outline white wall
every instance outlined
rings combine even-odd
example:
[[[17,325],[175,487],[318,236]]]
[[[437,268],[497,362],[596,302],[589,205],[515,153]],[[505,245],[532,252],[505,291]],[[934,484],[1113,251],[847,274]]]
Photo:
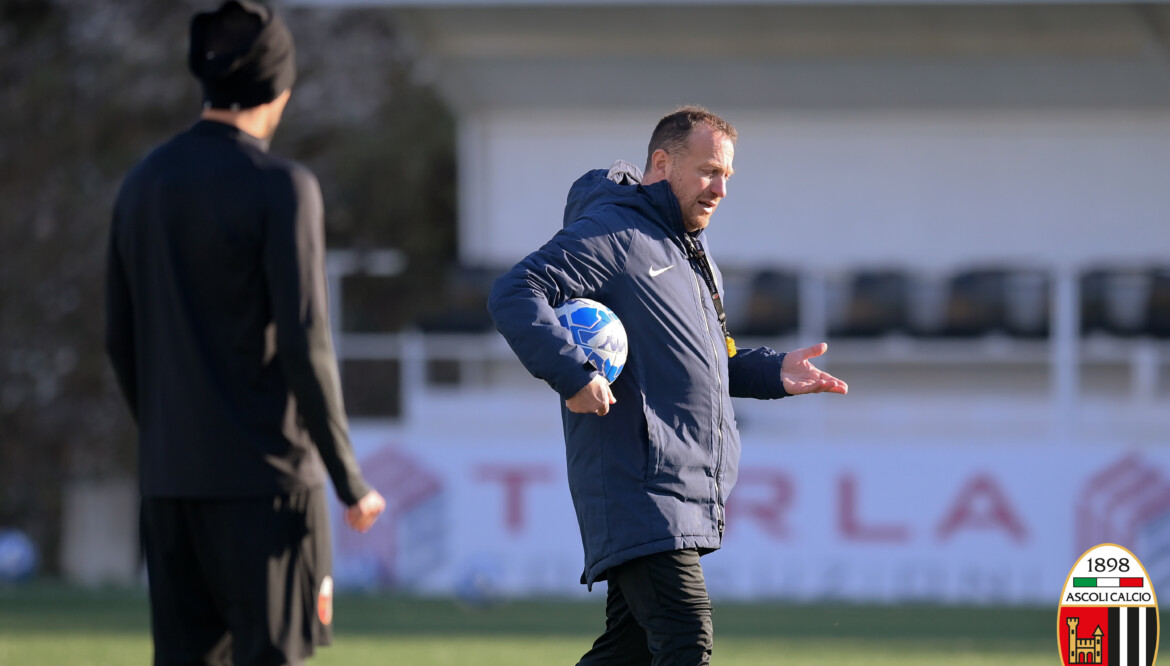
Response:
[[[1170,169],[1170,112],[1092,112],[990,111],[770,114],[713,108],[738,126],[740,134],[730,192],[711,226],[712,244],[724,265],[774,263],[804,267],[844,268],[877,264],[946,269],[986,260],[1076,266],[1103,260],[1142,262],[1170,257],[1170,189],[1164,185]],[[460,138],[462,251],[464,261],[509,264],[538,246],[560,228],[565,195],[573,180],[590,168],[606,167],[616,157],[643,163],[646,143],[661,110],[574,112],[531,110],[478,115],[464,120]]]

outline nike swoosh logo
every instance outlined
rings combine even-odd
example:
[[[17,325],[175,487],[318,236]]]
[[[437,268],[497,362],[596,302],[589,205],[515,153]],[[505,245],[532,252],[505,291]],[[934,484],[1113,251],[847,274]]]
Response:
[[[656,277],[661,274],[675,266],[673,263],[672,265],[659,269],[655,269],[652,265],[649,270],[649,275],[652,277]]]

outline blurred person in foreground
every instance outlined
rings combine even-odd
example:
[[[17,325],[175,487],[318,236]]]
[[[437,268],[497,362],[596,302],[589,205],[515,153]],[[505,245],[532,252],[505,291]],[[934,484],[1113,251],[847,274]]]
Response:
[[[317,180],[307,168],[266,152],[295,81],[294,44],[286,25],[262,4],[232,1],[192,18],[188,66],[202,84],[205,105],[199,122],[149,154],[127,176],[116,200],[108,253],[106,344],[119,384],[138,426],[142,533],[149,580],[155,664],[297,665],[331,640],[333,581],[325,469],[346,509],[345,520],[355,530],[366,532],[386,506],[383,497],[364,480],[351,447],[327,316],[322,199]]]
[[[589,171],[570,188],[562,231],[495,282],[488,304],[496,325],[531,374],[546,381],[564,400],[562,411],[570,487],[585,550],[584,585],[607,579],[606,628],[579,665],[708,665],[713,645],[712,613],[699,556],[719,548],[724,530],[724,506],[736,479],[741,447],[730,397],[768,399],[807,393],[847,393],[847,385],[808,362],[828,349],[824,343],[785,354],[766,348],[737,349],[727,330],[720,296],[721,276],[703,246],[709,219],[727,192],[737,132],[727,121],[699,107],[685,107],[662,118],[651,137],[644,177],[634,165],[618,161],[610,170]],[[627,365],[612,385],[590,364],[554,315],[554,307],[575,296],[595,299],[613,309],[630,336]]]

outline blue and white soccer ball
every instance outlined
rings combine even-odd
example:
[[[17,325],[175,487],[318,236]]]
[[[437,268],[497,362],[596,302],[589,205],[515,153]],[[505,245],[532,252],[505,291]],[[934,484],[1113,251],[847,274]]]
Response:
[[[0,529],[0,583],[15,582],[31,577],[36,570],[38,562],[38,556],[36,546],[25,533],[17,529]]]
[[[473,608],[491,608],[501,603],[505,596],[502,586],[503,573],[499,564],[487,557],[465,566],[455,582],[455,592],[457,600],[464,605]]]
[[[598,370],[611,383],[616,380],[626,364],[628,348],[627,334],[620,320],[608,307],[594,300],[582,298],[573,298],[554,309],[561,325],[570,331],[574,341]]]

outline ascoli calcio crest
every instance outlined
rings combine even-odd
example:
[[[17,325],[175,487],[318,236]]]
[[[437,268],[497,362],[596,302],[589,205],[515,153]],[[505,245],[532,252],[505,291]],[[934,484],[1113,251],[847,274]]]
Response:
[[[1058,618],[1058,641],[1063,665],[1099,664],[1107,666],[1153,666],[1156,660],[1159,636],[1159,622],[1156,596],[1145,568],[1131,552],[1122,546],[1107,543],[1094,546],[1080,557],[1070,572],[1064,586]]]

